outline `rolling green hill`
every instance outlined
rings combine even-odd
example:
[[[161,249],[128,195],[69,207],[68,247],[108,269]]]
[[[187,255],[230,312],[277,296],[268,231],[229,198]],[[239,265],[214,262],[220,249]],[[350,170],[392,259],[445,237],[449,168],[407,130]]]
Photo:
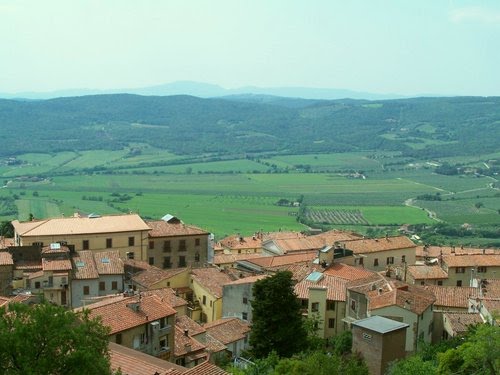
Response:
[[[404,156],[429,158],[433,157],[467,155],[497,151],[500,125],[500,97],[421,98],[383,101],[347,100],[301,102],[299,106],[296,99],[281,98],[261,100],[240,98],[224,99],[204,99],[188,96],[171,96],[163,97],[116,94],[63,98],[39,101],[0,100],[0,135],[4,141],[0,150],[0,155],[6,156],[29,152],[51,152],[100,149],[119,150],[136,141],[167,150],[178,155],[192,155],[210,154],[215,155],[270,152],[287,154],[379,150],[401,151]]]

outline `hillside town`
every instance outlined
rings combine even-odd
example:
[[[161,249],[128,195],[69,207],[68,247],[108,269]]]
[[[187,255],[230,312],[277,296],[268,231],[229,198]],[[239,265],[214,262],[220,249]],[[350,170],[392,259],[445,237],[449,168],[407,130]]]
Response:
[[[168,214],[158,220],[145,220],[136,214],[110,215],[85,215],[76,213],[72,216],[20,222],[12,221],[14,237],[0,239],[0,306],[7,308],[13,302],[31,305],[46,301],[74,311],[88,311],[90,317],[99,317],[103,325],[109,328],[109,347],[111,366],[123,374],[167,374],[172,375],[227,374],[218,364],[239,361],[250,347],[253,313],[253,284],[282,271],[291,271],[296,296],[304,318],[315,318],[316,335],[323,339],[330,339],[351,330],[353,351],[360,352],[372,374],[383,374],[390,362],[416,352],[423,343],[436,343],[462,335],[469,325],[488,323],[496,326],[500,310],[500,249],[456,247],[439,247],[419,243],[404,235],[367,238],[354,232],[334,230],[313,234],[286,231],[268,232],[257,231],[250,237],[238,233],[218,240],[206,230],[185,223],[179,218]]]

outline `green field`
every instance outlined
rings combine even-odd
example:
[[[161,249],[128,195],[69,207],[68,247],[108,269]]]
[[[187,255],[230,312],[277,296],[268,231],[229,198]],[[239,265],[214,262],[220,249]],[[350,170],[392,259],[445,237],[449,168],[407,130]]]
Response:
[[[303,230],[307,228],[296,220],[301,207],[293,206],[277,206],[281,198],[292,202],[300,200],[303,207],[340,217],[356,211],[360,219],[332,221],[332,225],[363,231],[370,227],[388,226],[394,228],[403,224],[431,224],[437,221],[428,217],[426,209],[435,213],[436,219],[455,224],[500,225],[500,195],[493,177],[457,176],[436,175],[430,167],[412,167],[396,153],[371,154],[359,152],[354,153],[290,155],[201,162],[202,156],[195,163],[165,151],[138,144],[125,150],[64,152],[51,154],[25,154],[18,157],[22,165],[4,165],[0,167],[0,175],[8,185],[0,190],[0,197],[6,197],[17,206],[19,220],[27,220],[31,214],[38,218],[70,215],[75,212],[107,214],[132,211],[148,218],[159,218],[168,213],[178,216],[187,223],[197,225],[219,236],[239,232],[247,235],[259,230]],[[420,208],[405,206],[406,201],[425,194],[438,194],[442,197],[441,201],[412,200]],[[350,171],[365,171],[365,178],[354,178]],[[278,168],[289,173],[268,173],[270,168],[274,171]],[[302,169],[307,164],[314,173],[307,173]],[[12,220],[12,216],[0,215],[3,220]],[[479,162],[471,157],[470,162]]]

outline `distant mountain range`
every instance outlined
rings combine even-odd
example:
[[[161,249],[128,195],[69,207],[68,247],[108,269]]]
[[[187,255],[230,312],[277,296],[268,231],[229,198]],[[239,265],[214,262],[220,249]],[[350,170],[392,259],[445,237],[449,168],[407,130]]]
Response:
[[[395,94],[382,94],[352,91],[353,90],[339,89],[296,87],[280,87],[268,88],[249,86],[233,89],[227,89],[217,85],[212,84],[188,81],[179,81],[161,85],[139,88],[105,90],[87,89],[75,89],[44,92],[0,93],[0,98],[11,99],[30,99],[34,100],[91,95],[112,94],[123,93],[150,96],[158,96],[189,95],[204,98],[208,98],[245,95],[262,96],[273,96],[293,98],[334,100],[347,98],[356,99],[379,100],[404,98],[404,96]]]

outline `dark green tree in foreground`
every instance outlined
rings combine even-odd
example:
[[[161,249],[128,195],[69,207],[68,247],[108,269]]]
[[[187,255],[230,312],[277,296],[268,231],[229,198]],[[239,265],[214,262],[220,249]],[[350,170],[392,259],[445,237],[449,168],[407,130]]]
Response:
[[[86,313],[75,313],[47,303],[33,306],[14,303],[0,309],[0,374],[38,374],[42,375],[49,374],[111,374],[108,350],[108,330],[99,321],[90,319]]]
[[[300,304],[294,293],[292,273],[287,271],[279,272],[272,276],[258,281],[253,285],[253,299],[252,303],[253,313],[252,335],[250,337],[250,344],[252,348],[252,353],[258,358],[264,358],[272,351],[276,352],[279,357],[289,357],[305,349],[307,345],[307,334],[304,327],[300,309]]]

